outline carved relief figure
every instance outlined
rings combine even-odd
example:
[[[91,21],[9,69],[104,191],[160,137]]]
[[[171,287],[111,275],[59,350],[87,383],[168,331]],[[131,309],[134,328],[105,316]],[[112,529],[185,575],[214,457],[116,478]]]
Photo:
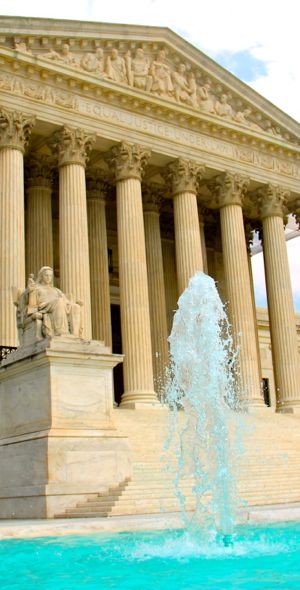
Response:
[[[81,68],[86,71],[103,77],[107,76],[104,70],[104,62],[103,51],[101,48],[97,48],[95,53],[88,53],[82,56],[80,63]]]
[[[17,304],[17,322],[21,345],[24,341],[24,335],[25,331],[31,328],[34,322],[38,323],[39,329],[35,332],[38,339],[50,336],[62,336],[71,335],[80,337],[82,333],[82,323],[81,310],[82,302],[73,302],[69,299],[58,289],[53,286],[53,272],[52,268],[46,266],[41,268],[38,274],[37,280],[35,283],[33,275],[29,275],[27,287],[20,295]]]
[[[248,127],[251,123],[252,122],[248,120],[248,118],[251,114],[251,109],[247,108],[243,111],[238,111],[233,117],[235,121],[241,124],[248,125]]]
[[[108,78],[120,83],[127,83],[127,75],[126,71],[125,60],[121,57],[120,57],[117,49],[113,48],[109,57],[108,55],[106,70]]]
[[[196,80],[195,75],[191,70],[187,75],[190,98],[191,105],[195,108],[199,107],[198,106],[197,91],[197,84]]]
[[[233,117],[233,118],[237,123],[241,124],[246,125],[254,129],[260,130],[262,129],[249,118],[251,116],[252,112],[250,108],[247,108],[243,111],[238,111]]]
[[[165,63],[165,59],[166,55],[164,50],[160,50],[158,54],[156,59],[151,63],[150,73],[152,77],[152,82],[151,91],[159,95],[171,96],[173,92],[173,86],[171,78],[171,74],[169,66]]]
[[[25,41],[21,41],[17,42],[15,40],[15,48],[16,50],[31,54],[32,52],[28,49]]]
[[[209,82],[205,82],[204,86],[198,88],[199,105],[200,109],[201,110],[208,113],[215,113],[214,102],[212,95],[210,93],[210,88],[211,86]]]
[[[228,118],[232,118],[233,116],[233,110],[230,104],[228,104],[228,99],[227,94],[223,93],[220,98],[220,100],[216,102],[215,107],[215,111],[217,115]]]
[[[95,73],[96,71],[97,66],[96,62],[96,58],[95,54],[89,53],[82,55],[80,62],[80,65],[82,69],[90,73]]]
[[[186,65],[182,63],[178,65],[178,66],[176,71],[172,73],[172,78],[174,90],[174,94],[175,98],[178,102],[189,103],[187,104],[192,104],[191,95],[191,89],[188,81],[186,77]]]
[[[281,138],[282,136],[281,132],[279,127],[274,125],[273,124],[270,120],[267,120],[265,123],[265,131],[270,133],[275,136]]]
[[[150,91],[152,83],[152,78],[149,74],[150,64],[149,60],[145,57],[143,48],[137,48],[134,59],[130,56],[129,52],[126,57],[126,61],[128,80],[130,86],[135,87],[141,90]]]
[[[61,49],[61,53],[56,52],[52,49],[47,53],[42,56],[43,57],[47,59],[62,62],[67,65],[69,66],[78,67],[77,61],[73,55],[70,50],[70,47],[68,43],[64,43],[66,44],[63,44]]]
[[[0,88],[2,88],[4,90],[12,90],[13,84],[13,80],[9,76],[1,74],[0,77]]]

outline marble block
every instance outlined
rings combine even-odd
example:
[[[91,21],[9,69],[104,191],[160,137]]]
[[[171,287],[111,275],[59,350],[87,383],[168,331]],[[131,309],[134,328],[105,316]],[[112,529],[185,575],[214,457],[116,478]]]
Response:
[[[45,340],[29,347],[21,347],[2,362],[0,370],[0,518],[37,518],[50,517],[90,495],[117,485],[130,476],[131,465],[129,444],[127,438],[119,435],[112,421],[113,397],[112,369],[117,363],[122,362],[122,356],[111,354],[103,343],[70,337],[58,337]]]

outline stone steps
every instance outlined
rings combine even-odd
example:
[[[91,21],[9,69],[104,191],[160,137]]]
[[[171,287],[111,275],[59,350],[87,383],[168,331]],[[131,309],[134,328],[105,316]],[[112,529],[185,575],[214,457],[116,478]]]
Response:
[[[173,483],[174,477],[173,470],[176,466],[171,454],[163,450],[166,433],[166,413],[154,410],[115,410],[115,421],[119,433],[128,436],[133,450],[132,456],[133,464],[132,478],[124,484],[79,503],[73,508],[69,508],[65,513],[57,516],[68,518],[83,517],[101,517],[136,514],[151,514],[165,512],[177,512],[183,509],[175,493]],[[249,424],[255,421],[255,429],[250,428],[245,437],[244,444],[245,451],[241,457],[236,471],[238,475],[237,490],[238,496],[250,506],[259,506],[300,502],[300,439],[299,418],[292,416],[285,417],[271,413],[268,417],[248,418]],[[180,490],[185,494],[187,511],[195,508],[195,498],[192,491],[194,480],[192,476],[188,476],[180,483]]]

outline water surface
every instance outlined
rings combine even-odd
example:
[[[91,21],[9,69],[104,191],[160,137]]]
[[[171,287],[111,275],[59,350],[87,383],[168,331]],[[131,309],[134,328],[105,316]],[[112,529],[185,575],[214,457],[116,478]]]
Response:
[[[184,530],[135,533],[121,533],[112,535],[96,534],[85,536],[52,537],[26,540],[5,540],[0,543],[0,590],[175,590],[300,590],[300,522],[275,525],[250,527],[246,526],[237,527],[231,547],[224,547],[222,540],[217,538],[201,539],[201,534],[195,537]]]

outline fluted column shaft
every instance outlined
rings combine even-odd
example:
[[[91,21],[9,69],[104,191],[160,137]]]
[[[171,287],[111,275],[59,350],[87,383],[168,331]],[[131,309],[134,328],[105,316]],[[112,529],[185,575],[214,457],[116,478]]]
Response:
[[[176,262],[179,294],[181,294],[188,285],[189,279],[198,271],[203,271],[203,261],[198,213],[196,195],[190,192],[183,192],[174,196],[174,214],[175,236]]]
[[[34,164],[30,163],[30,175],[28,180],[27,199],[26,224],[26,271],[27,275],[32,273],[36,276],[41,267],[46,266],[53,268],[53,244],[52,221],[51,186],[51,171],[50,167],[40,166],[37,161]]]
[[[88,339],[92,338],[91,317],[90,274],[87,213],[85,171],[86,160],[94,138],[85,134],[82,130],[65,127],[54,136],[52,143],[54,150],[58,153],[59,175],[59,209],[60,213],[59,226],[60,260],[60,284],[62,291],[69,295],[75,300],[83,301],[83,338]]]
[[[175,248],[174,241],[168,238],[162,238],[162,244],[163,264],[164,272],[165,292],[166,300],[167,322],[168,336],[171,332],[174,314],[177,308],[178,294],[178,289],[175,260]]]
[[[202,258],[203,272],[208,273],[207,255],[206,250],[205,238],[204,227],[204,222],[202,221],[200,221],[200,236],[201,246]]]
[[[122,397],[121,405],[135,407],[141,404],[150,404],[157,403],[157,397],[154,391],[149,304],[145,242],[141,188],[141,173],[149,155],[138,146],[123,143],[112,150],[112,160],[115,166],[117,186],[117,215],[118,237],[120,295],[122,339],[124,357],[124,393]]]
[[[88,215],[89,249],[91,284],[91,299],[92,321],[92,333],[93,339],[104,341],[106,346],[112,347],[112,337],[110,305],[109,277],[107,243],[107,235],[105,205],[105,195],[100,186],[99,189],[88,190],[88,197],[87,201]]]
[[[25,252],[24,229],[24,191],[23,168],[23,153],[15,149],[3,148],[0,152],[1,211],[0,216],[1,229],[0,233],[2,238],[0,249],[1,319],[0,325],[2,346],[18,346],[16,323],[16,312],[13,303],[12,287],[25,288]]]
[[[199,221],[196,193],[197,183],[204,167],[200,167],[193,162],[179,159],[168,166],[168,174],[174,201],[174,215],[175,237],[176,263],[179,295],[181,294],[188,285],[189,279],[198,271],[203,271],[203,260]]]
[[[248,405],[263,405],[260,383],[258,356],[256,341],[256,324],[254,319],[249,271],[241,201],[244,192],[248,186],[248,182],[237,175],[227,174],[220,178],[219,192],[220,216],[223,254],[228,300],[229,314],[234,338],[238,353],[238,365],[240,393],[240,399]]]
[[[63,292],[70,295],[77,300],[82,300],[84,304],[83,311],[84,320],[83,323],[83,338],[90,339],[92,335],[91,324],[90,279],[87,215],[85,178],[85,171],[82,165],[76,164],[69,164],[59,168],[59,209],[60,213],[59,224],[60,264],[60,285]]]
[[[276,389],[277,411],[290,411],[300,407],[300,368],[294,308],[284,230],[283,217],[284,191],[276,187],[270,187],[265,193],[265,200],[261,208],[263,228],[263,248],[270,326],[273,363]]]
[[[13,288],[24,289],[25,285],[25,247],[24,224],[24,174],[23,153],[29,137],[35,119],[26,117],[21,113],[8,111],[0,108],[0,245],[0,345],[14,347],[19,345],[16,324],[16,312],[13,303]]]
[[[151,326],[152,346],[154,377],[155,390],[158,392],[162,391],[165,379],[165,372],[168,362],[168,346],[167,339],[168,335],[167,326],[166,303],[164,280],[162,250],[159,217],[159,206],[154,195],[147,194],[145,202],[144,209],[145,236],[149,297]]]

